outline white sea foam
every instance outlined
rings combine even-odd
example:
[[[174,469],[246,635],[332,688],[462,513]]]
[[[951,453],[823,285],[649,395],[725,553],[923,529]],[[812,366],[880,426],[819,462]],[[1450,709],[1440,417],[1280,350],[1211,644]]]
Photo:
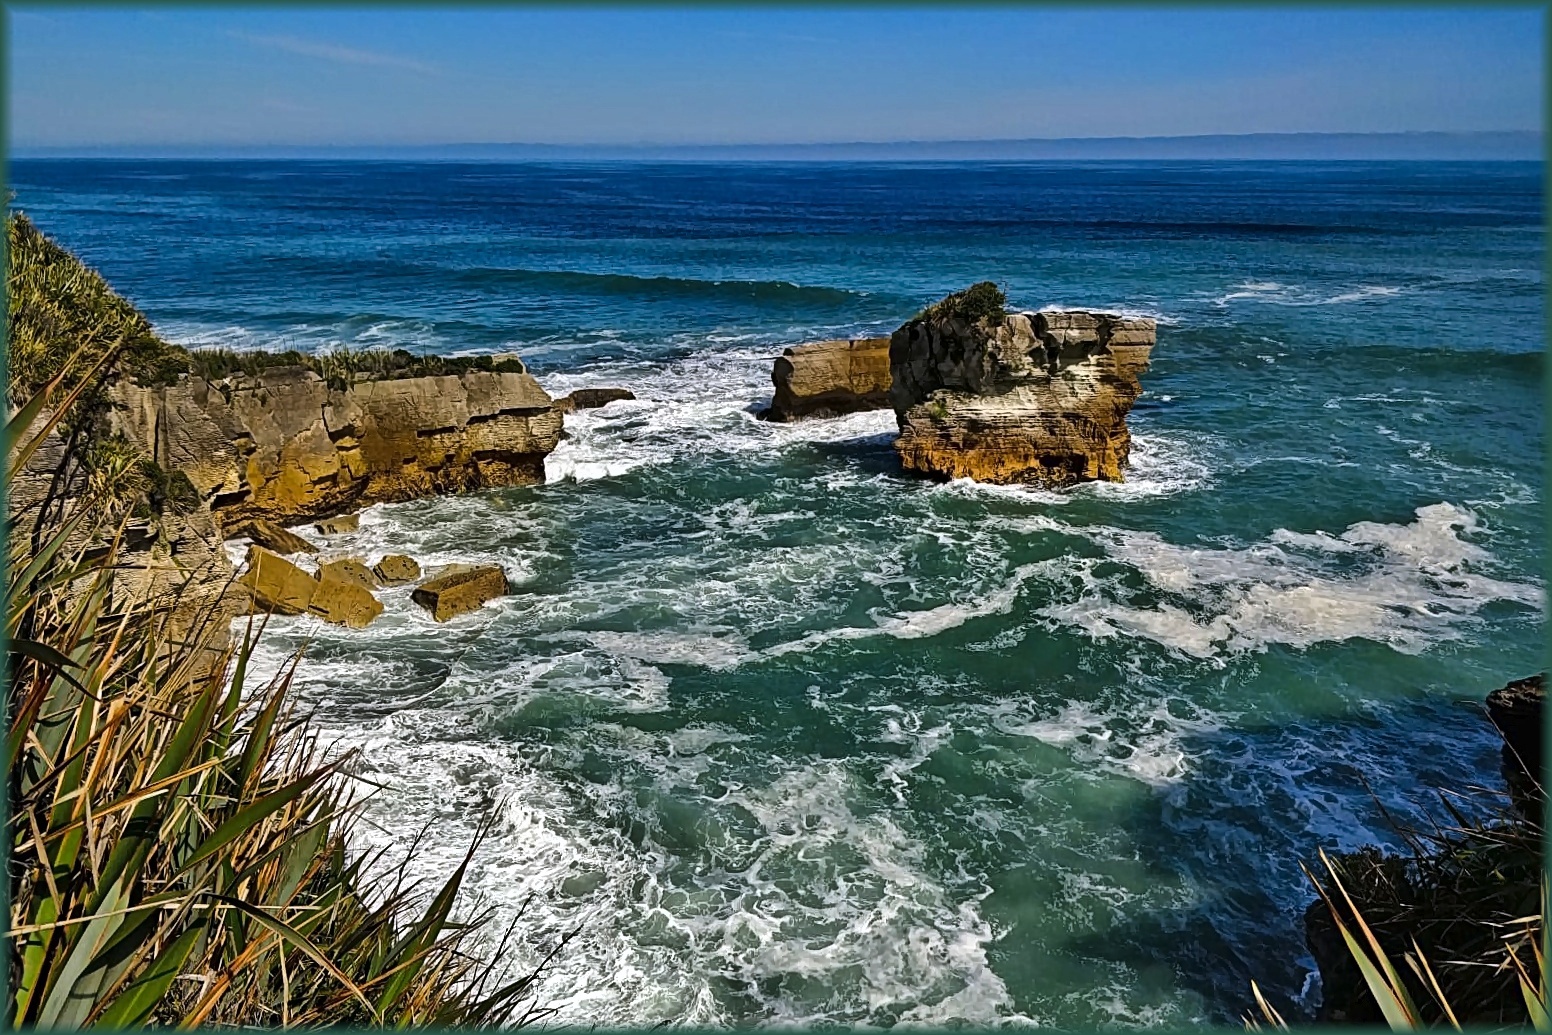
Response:
[[[522,937],[504,944],[496,960],[512,976],[535,964],[544,949],[570,930],[576,935],[538,985],[537,1000],[558,1011],[554,1023],[726,1025],[731,1020],[711,985],[712,975],[758,1002],[769,1024],[870,1023],[908,1006],[904,1019],[928,1026],[946,1019],[988,1024],[1013,1018],[1010,992],[989,967],[985,951],[995,934],[976,908],[985,890],[961,899],[928,874],[919,845],[887,813],[856,808],[856,782],[841,761],[792,759],[790,769],[765,785],[731,785],[718,802],[700,804],[710,867],[701,876],[652,838],[636,844],[611,817],[634,814],[636,795],[622,782],[594,785],[557,780],[506,746],[426,740],[426,713],[400,711],[373,730],[335,744],[360,749],[362,761],[353,775],[390,784],[392,791],[369,805],[361,847],[389,849],[385,865],[398,861],[416,829],[433,822],[435,835],[419,847],[410,873],[432,882],[456,864],[479,818],[494,811],[500,821],[465,881],[469,904],[494,906],[498,923],[523,908]],[[625,765],[645,767],[649,780],[667,789],[702,775],[715,764],[705,753],[741,743],[741,736],[709,727],[659,735],[599,724],[593,736]]]
[[[1277,643],[1305,649],[1317,643],[1364,637],[1415,654],[1442,640],[1458,638],[1483,606],[1500,599],[1539,609],[1545,605],[1540,586],[1501,580],[1471,570],[1491,559],[1486,550],[1460,536],[1477,528],[1475,515],[1444,502],[1417,509],[1415,521],[1404,525],[1360,521],[1336,536],[1278,530],[1261,543],[1246,547],[1190,547],[1171,544],[1155,533],[1114,530],[1094,535],[1111,559],[1126,563],[1171,599],[1145,605],[1130,603],[1127,594],[1100,582],[1077,599],[1051,604],[1038,613],[1102,639],[1124,634],[1141,636],[1192,657],[1217,659]],[[1334,562],[1345,557],[1346,568]]]
[[[899,639],[916,639],[934,636],[959,627],[972,620],[1011,611],[1024,583],[1049,567],[1045,561],[1019,566],[1007,581],[982,595],[923,609],[873,614],[874,626],[846,626],[815,631],[795,640],[769,647],[761,652],[764,656],[777,656],[798,652],[807,652],[832,642],[887,636]]]
[[[1122,723],[1118,716],[1101,711],[1089,703],[1069,702],[1049,717],[1031,720],[1020,716],[1023,709],[1004,708],[992,715],[993,727],[1005,733],[1029,737],[1069,752],[1082,766],[1099,768],[1132,778],[1162,791],[1176,785],[1189,773],[1189,763],[1180,743],[1183,736],[1220,730],[1223,718],[1199,711],[1193,718],[1184,719],[1171,712],[1167,702],[1158,702]]]
[[[753,411],[767,404],[770,397],[770,365],[776,353],[769,346],[703,350],[677,361],[651,366],[634,363],[603,363],[575,372],[545,376],[545,388],[556,398],[585,387],[628,386],[638,398],[566,416],[567,436],[545,460],[548,480],[584,480],[618,476],[645,466],[658,466],[685,459],[775,450],[810,442],[842,442],[894,435],[895,419],[890,411],[872,411],[826,420],[782,424],[757,421]]]
[[[1099,313],[1126,318],[1145,318],[1152,319],[1161,326],[1177,326],[1180,321],[1176,318],[1165,314],[1156,308],[1128,306],[1094,305],[1070,305],[1053,303],[1042,305],[1033,309],[1025,308],[1017,310],[1025,313],[1048,312],[1070,312],[1074,311]]]
[[[1353,303],[1392,297],[1401,293],[1403,288],[1386,285],[1363,285],[1331,295],[1321,294],[1305,287],[1272,281],[1248,281],[1237,285],[1226,293],[1212,297],[1210,301],[1216,306],[1225,307],[1234,302],[1250,302],[1298,307]]]
[[[366,349],[386,347],[435,352],[445,351],[448,342],[428,320],[407,317],[376,320],[358,328],[361,319],[342,315],[338,320],[320,324],[296,323],[274,328],[260,329],[237,324],[181,320],[158,321],[155,328],[166,340],[190,349],[226,349],[234,351],[279,350],[295,349],[307,353],[343,346]]]

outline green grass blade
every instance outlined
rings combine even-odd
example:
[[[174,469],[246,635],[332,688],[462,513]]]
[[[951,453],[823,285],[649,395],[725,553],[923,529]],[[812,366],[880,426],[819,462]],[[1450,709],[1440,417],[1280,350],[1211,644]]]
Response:
[[[332,770],[326,769],[313,772],[246,806],[219,826],[182,865],[174,876],[182,876],[207,859],[238,837],[255,829],[269,816],[293,802],[324,778],[332,774]]]
[[[192,927],[154,957],[152,965],[144,974],[133,982],[94,1019],[97,1026],[112,1030],[120,1030],[144,1026],[148,1022],[197,942],[202,931],[201,927]]]

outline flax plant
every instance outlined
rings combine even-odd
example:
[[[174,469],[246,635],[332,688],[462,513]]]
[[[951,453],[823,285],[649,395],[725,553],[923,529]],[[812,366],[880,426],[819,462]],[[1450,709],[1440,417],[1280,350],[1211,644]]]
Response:
[[[1540,810],[1483,787],[1439,794],[1444,819],[1425,828],[1390,820],[1407,850],[1406,855],[1384,855],[1374,849],[1333,857],[1320,850],[1318,868],[1302,866],[1381,1019],[1394,1031],[1437,1026],[1517,1026],[1552,1032],[1548,1006],[1547,884]],[[1246,1018],[1247,1027],[1287,1028],[1285,1020],[1252,982],[1257,1013]]]
[[[118,469],[77,485],[40,535],[14,536],[7,567],[9,870],[9,1022],[15,1026],[129,1026],[520,1025],[544,1014],[530,999],[536,972],[500,984],[472,950],[484,916],[461,922],[453,910],[469,857],[437,888],[420,888],[397,868],[348,848],[360,802],[341,777],[352,756],[328,760],[287,694],[295,667],[257,683],[248,671],[256,630],[229,642],[222,611],[186,596],[126,598],[114,579],[124,565],[123,523],[101,527],[122,509],[107,505],[123,479]],[[14,478],[89,388],[92,379],[69,374],[105,364],[75,358],[13,415],[6,429],[9,476]]]

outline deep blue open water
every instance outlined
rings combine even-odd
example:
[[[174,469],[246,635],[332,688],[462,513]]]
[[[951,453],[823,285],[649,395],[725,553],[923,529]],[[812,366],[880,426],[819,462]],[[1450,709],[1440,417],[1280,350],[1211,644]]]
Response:
[[[1106,163],[823,165],[13,162],[14,203],[104,274],[175,342],[234,347],[401,346],[443,354],[519,350],[548,390],[623,384],[639,399],[572,416],[545,485],[370,508],[358,532],[325,539],[330,552],[503,563],[518,589],[480,612],[437,627],[397,589],[367,631],[276,619],[261,653],[268,668],[307,641],[298,688],[330,739],[362,748],[361,774],[381,783],[365,839],[401,847],[426,826],[424,873],[440,873],[491,811],[500,823],[478,857],[470,887],[505,916],[528,903],[500,960],[523,967],[568,930],[578,932],[540,989],[564,1022],[589,1024],[1237,1024],[1253,979],[1288,1013],[1308,1014],[1319,997],[1302,942],[1303,858],[1387,837],[1372,792],[1406,816],[1437,786],[1496,781],[1497,744],[1477,705],[1488,690],[1541,666],[1543,609],[1543,235],[1540,164]],[[887,333],[927,303],[983,278],[1002,282],[1014,307],[1092,307],[1156,316],[1159,342],[1131,423],[1136,443],[1127,483],[1053,492],[911,481],[896,470],[889,412],[779,427],[757,421],[773,357],[788,343]]]

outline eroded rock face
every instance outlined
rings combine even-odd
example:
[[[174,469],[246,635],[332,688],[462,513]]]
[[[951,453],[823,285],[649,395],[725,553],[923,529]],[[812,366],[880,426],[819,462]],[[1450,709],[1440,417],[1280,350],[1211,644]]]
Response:
[[[1545,727],[1543,718],[1546,693],[1546,673],[1515,680],[1487,695],[1486,704],[1488,716],[1503,737],[1502,770],[1512,798],[1528,815],[1540,816],[1544,794],[1544,749]]]
[[[460,566],[422,584],[412,592],[412,600],[430,612],[436,621],[441,622],[477,609],[487,601],[508,594],[509,586],[504,572],[500,567],[492,566],[467,567]]]
[[[872,338],[818,342],[787,348],[775,362],[772,374],[774,389],[772,406],[761,415],[765,420],[784,422],[810,417],[835,416],[854,412],[887,408],[890,404],[890,338]]]
[[[542,482],[543,460],[559,440],[562,418],[538,383],[528,373],[475,371],[455,375],[359,381],[337,390],[315,373],[299,368],[272,368],[257,376],[237,375],[215,382],[190,375],[167,387],[145,388],[123,383],[115,388],[118,426],[164,468],[184,471],[224,528],[253,517],[285,522],[338,514],[375,502],[398,501],[475,488]]]
[[[901,431],[895,445],[905,469],[933,477],[1060,486],[1087,480],[1121,481],[1131,445],[1125,418],[1141,389],[1138,375],[1146,368],[1155,338],[1155,320],[1071,311],[1006,314],[1001,320],[922,316],[904,325],[890,338],[891,400]]]

